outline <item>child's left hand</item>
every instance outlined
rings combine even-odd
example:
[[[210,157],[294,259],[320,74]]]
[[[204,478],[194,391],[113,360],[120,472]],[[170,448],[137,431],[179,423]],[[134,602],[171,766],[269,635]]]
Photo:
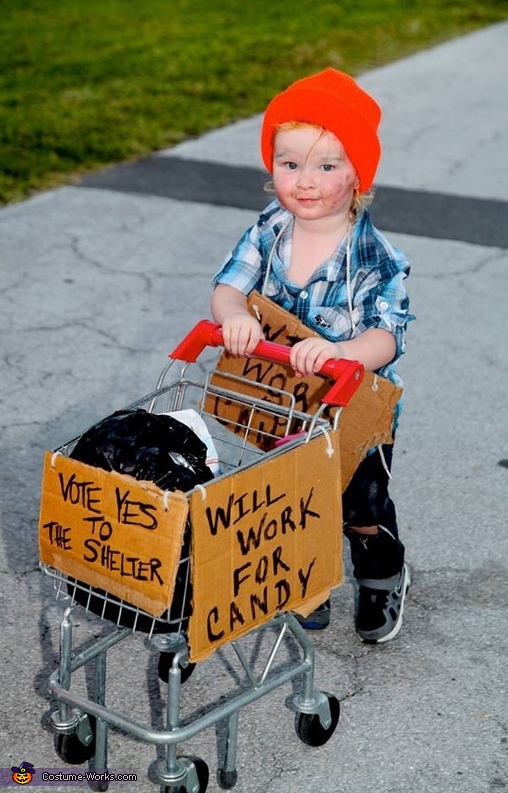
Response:
[[[311,376],[318,373],[327,360],[341,357],[339,351],[339,345],[322,338],[317,337],[315,338],[309,338],[296,343],[291,349],[290,356],[290,363],[294,371],[297,376]]]

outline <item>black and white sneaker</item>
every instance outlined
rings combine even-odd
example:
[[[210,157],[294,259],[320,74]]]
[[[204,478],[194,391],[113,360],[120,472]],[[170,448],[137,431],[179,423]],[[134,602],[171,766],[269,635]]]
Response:
[[[373,644],[386,642],[392,639],[399,633],[403,619],[405,598],[411,582],[408,565],[404,564],[401,572],[390,578],[381,580],[371,579],[358,579],[359,588],[356,621],[356,630],[358,635],[363,642]]]

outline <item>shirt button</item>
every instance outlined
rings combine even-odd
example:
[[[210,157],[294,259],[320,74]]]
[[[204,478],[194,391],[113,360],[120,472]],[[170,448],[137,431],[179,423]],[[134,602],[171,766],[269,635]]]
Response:
[[[308,296],[308,292],[304,290],[300,292],[300,296],[302,299],[306,299]]]
[[[380,304],[380,309],[384,311],[385,310],[388,308],[388,303],[385,301],[381,301]]]

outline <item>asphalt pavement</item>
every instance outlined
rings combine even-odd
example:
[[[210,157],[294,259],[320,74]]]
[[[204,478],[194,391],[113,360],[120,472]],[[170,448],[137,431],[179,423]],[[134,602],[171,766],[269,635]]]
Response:
[[[504,22],[365,74],[359,79],[385,109],[381,132],[384,153],[377,179],[374,220],[411,259],[410,295],[417,320],[409,329],[407,352],[400,368],[406,384],[405,408],[397,442],[392,487],[413,577],[403,630],[395,641],[381,647],[362,646],[353,631],[353,592],[350,578],[333,593],[331,628],[315,636],[317,685],[342,701],[340,724],[327,745],[314,749],[299,742],[285,700],[290,691],[278,690],[240,713],[237,793],[492,793],[508,788],[508,534],[507,287],[508,259],[508,100],[508,24]],[[265,202],[258,146],[259,116],[218,130],[137,163],[94,173],[78,184],[46,192],[0,211],[2,365],[1,392],[0,673],[0,769],[28,762],[38,768],[66,768],[55,751],[49,727],[48,677],[55,667],[62,608],[38,566],[37,527],[43,452],[80,433],[91,423],[152,389],[169,351],[198,320],[209,315],[210,280],[219,263]],[[138,638],[110,664],[111,700],[160,728],[163,706],[153,657]],[[110,767],[138,773],[137,785],[110,784],[144,793],[158,789],[146,775],[156,750],[119,732],[110,738]],[[207,694],[224,683],[229,671],[220,652],[196,669],[185,688],[185,707],[198,712]],[[185,750],[204,759],[210,767],[209,792],[219,791],[216,773],[223,732],[212,728],[190,740]],[[86,619],[78,627],[87,636]]]

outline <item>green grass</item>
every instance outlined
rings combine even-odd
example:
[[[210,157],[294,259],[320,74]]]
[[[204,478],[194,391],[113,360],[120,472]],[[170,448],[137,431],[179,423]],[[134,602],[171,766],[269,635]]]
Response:
[[[261,111],[272,96],[296,78],[331,65],[356,75],[437,43],[508,17],[508,0],[334,0],[126,0],[1,0],[0,47],[0,203],[19,200],[38,190],[73,181],[79,174],[116,162],[135,158]]]

